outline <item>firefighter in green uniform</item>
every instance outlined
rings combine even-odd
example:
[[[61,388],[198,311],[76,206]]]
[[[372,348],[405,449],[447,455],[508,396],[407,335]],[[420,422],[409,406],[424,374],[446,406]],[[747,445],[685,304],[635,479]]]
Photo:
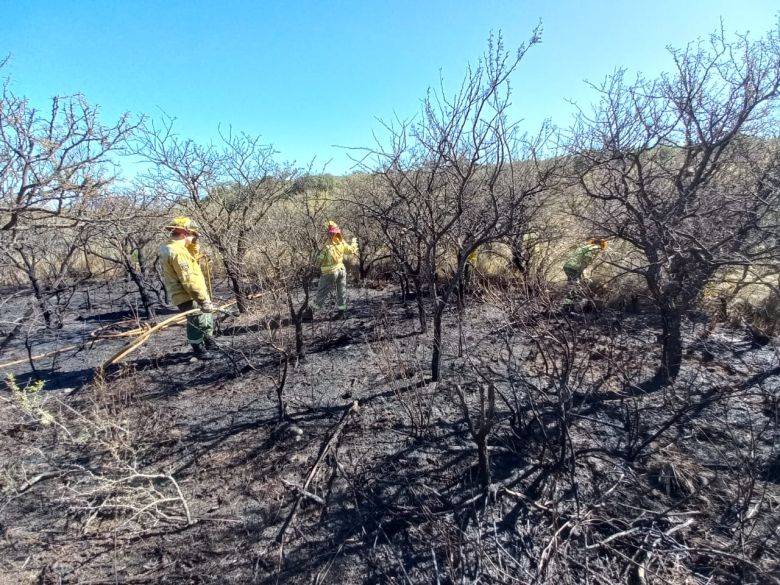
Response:
[[[581,284],[584,272],[601,252],[607,249],[609,243],[604,239],[596,238],[590,240],[585,244],[577,247],[573,254],[567,259],[563,266],[563,270],[566,275],[570,288],[563,301],[563,308],[568,311],[575,309],[575,297],[578,297],[583,291]]]
[[[567,277],[568,283],[579,283],[582,279],[583,274],[585,270],[602,251],[608,249],[608,242],[604,239],[591,239],[586,244],[579,246],[563,265],[563,270]]]

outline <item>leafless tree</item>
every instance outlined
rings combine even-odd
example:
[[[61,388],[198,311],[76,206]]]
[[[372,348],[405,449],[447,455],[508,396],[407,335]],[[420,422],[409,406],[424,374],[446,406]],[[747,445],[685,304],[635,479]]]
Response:
[[[462,412],[467,424],[471,436],[477,448],[480,479],[480,484],[486,496],[491,485],[491,472],[488,445],[488,440],[491,431],[496,422],[495,417],[496,398],[494,385],[478,385],[478,403],[472,406],[468,402],[466,394],[460,385],[455,385]],[[476,416],[472,415],[472,411],[476,411]]]
[[[15,95],[8,85],[4,83],[0,103],[0,231],[8,236],[42,223],[49,230],[83,221],[84,200],[94,197],[113,180],[114,176],[109,172],[109,156],[120,149],[135,127],[127,114],[112,126],[104,126],[99,120],[99,110],[87,103],[83,96],[79,95],[52,98],[50,111],[43,111],[34,107],[27,98]]]
[[[102,197],[113,178],[110,155],[121,152],[123,144],[136,127],[126,114],[110,127],[99,122],[99,109],[89,105],[82,95],[53,97],[49,111],[35,108],[26,97],[16,95],[5,81],[0,98],[0,256],[4,265],[22,276],[27,282],[47,326],[56,328],[60,323],[50,301],[56,295],[58,305],[64,300],[60,296],[73,274],[73,261],[83,242],[86,224],[100,220],[91,213],[94,201]]]
[[[101,202],[100,208],[95,211],[105,219],[94,228],[95,234],[88,239],[85,248],[87,254],[111,264],[119,266],[136,287],[147,318],[153,320],[156,316],[156,307],[166,302],[164,289],[157,273],[157,250],[160,243],[161,229],[170,214],[170,205],[156,195],[142,189],[123,193],[117,193]]]
[[[289,356],[299,360],[305,354],[303,324],[310,312],[309,303],[313,279],[317,276],[319,267],[316,262],[317,254],[323,244],[322,238],[327,220],[331,218],[333,180],[326,177],[314,175],[303,175],[292,185],[290,197],[283,202],[279,202],[268,214],[263,225],[268,235],[260,252],[268,277],[268,290],[283,298],[288,310],[290,322],[294,327],[295,346],[286,350]]]
[[[681,321],[715,273],[725,267],[776,264],[778,259],[778,206],[780,202],[780,171],[777,142],[770,140],[778,122],[780,77],[780,24],[762,40],[752,41],[745,35],[730,41],[722,31],[705,41],[671,52],[676,69],[653,80],[640,77],[631,83],[620,70],[596,88],[602,96],[592,115],[581,114],[570,139],[576,188],[571,197],[587,196],[591,202],[584,214],[596,234],[624,239],[642,253],[646,262],[641,266],[623,266],[644,277],[662,319],[662,358],[653,382],[664,385],[678,376],[682,361]]]
[[[374,174],[357,173],[340,179],[336,200],[339,216],[344,218],[343,222],[357,238],[360,244],[357,259],[357,266],[361,280],[366,279],[376,267],[393,260],[379,224],[371,214],[366,212],[365,201],[375,196],[376,192],[385,188],[384,182],[377,184],[381,179]]]
[[[443,89],[431,91],[424,101],[420,121],[387,126],[391,144],[375,151],[379,173],[386,181],[388,196],[366,202],[367,210],[379,221],[395,259],[418,288],[425,282],[430,299],[433,328],[431,375],[433,380],[439,380],[442,348],[442,316],[458,287],[469,254],[483,244],[503,239],[524,231],[528,203],[541,191],[550,168],[539,161],[539,153],[547,136],[544,131],[533,140],[520,135],[517,126],[508,119],[510,88],[509,79],[529,48],[540,41],[538,29],[515,53],[506,51],[501,37],[491,38],[487,52],[476,68],[469,70],[456,94],[449,98]],[[448,256],[455,255],[453,274],[440,279],[447,270]],[[421,325],[425,326],[425,318],[421,304]]]
[[[147,174],[146,180],[150,188],[161,190],[199,223],[208,242],[218,251],[240,311],[246,313],[252,275],[247,266],[247,259],[254,244],[264,237],[257,229],[273,204],[288,197],[299,171],[290,165],[278,163],[274,158],[276,152],[271,145],[262,144],[259,137],[229,132],[220,134],[221,142],[204,146],[173,134],[173,119],[166,119],[159,125],[147,124],[140,133],[134,151],[154,166]]]

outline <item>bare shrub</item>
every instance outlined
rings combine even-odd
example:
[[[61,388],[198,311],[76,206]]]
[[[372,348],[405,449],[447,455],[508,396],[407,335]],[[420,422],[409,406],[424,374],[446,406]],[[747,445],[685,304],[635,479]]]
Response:
[[[427,383],[425,375],[426,368],[419,358],[416,350],[417,344],[403,349],[398,341],[391,337],[385,338],[385,332],[379,327],[374,333],[380,340],[371,345],[378,366],[382,374],[380,381],[389,385],[411,431],[413,437],[420,439],[429,439],[435,437],[434,420],[438,395],[438,383]]]
[[[777,144],[771,132],[778,113],[780,30],[776,29],[757,42],[744,35],[732,41],[721,31],[713,35],[708,43],[691,44],[682,50],[671,50],[676,70],[655,80],[640,77],[630,83],[621,70],[596,87],[601,99],[591,115],[582,114],[571,134],[573,197],[585,194],[591,201],[577,212],[598,234],[623,239],[644,255],[642,267],[623,267],[643,276],[662,319],[662,356],[653,382],[667,384],[679,374],[683,356],[680,328],[684,314],[693,308],[702,291],[720,269],[727,266],[767,266],[778,261],[776,208],[780,199]]]
[[[232,132],[220,133],[221,144],[204,146],[176,136],[173,132],[173,120],[166,119],[156,125],[152,123],[146,124],[139,132],[133,152],[153,165],[144,181],[152,191],[159,191],[197,221],[205,238],[218,252],[240,312],[246,312],[248,297],[259,274],[250,270],[247,262],[256,243],[265,239],[260,229],[264,218],[275,204],[284,200],[291,194],[300,171],[290,164],[277,162],[274,157],[276,153],[272,146],[261,143],[260,138]]]
[[[468,72],[458,92],[452,97],[435,90],[424,100],[421,122],[388,126],[389,144],[370,153],[376,158],[377,172],[386,182],[386,191],[364,203],[365,209],[380,225],[395,259],[405,275],[413,281],[419,300],[423,282],[427,285],[433,324],[431,364],[431,380],[440,380],[444,310],[457,295],[468,258],[480,246],[525,232],[532,200],[540,192],[554,165],[540,163],[539,153],[548,137],[545,128],[534,138],[522,137],[507,115],[510,93],[508,80],[529,48],[540,41],[538,29],[528,42],[513,53],[506,52],[501,37],[490,41],[488,51],[477,68]],[[448,254],[454,250],[458,253],[454,273],[446,279],[440,278]],[[420,303],[421,330],[426,331],[425,311]]]
[[[25,97],[16,95],[6,80],[0,96],[0,265],[5,279],[13,275],[15,281],[25,283],[32,295],[31,303],[42,317],[47,328],[61,328],[61,313],[73,297],[75,286],[85,278],[74,270],[74,262],[87,237],[86,224],[97,219],[91,212],[94,200],[104,197],[114,178],[110,171],[109,156],[122,151],[122,145],[136,127],[126,114],[111,126],[99,122],[99,111],[81,96],[59,96],[52,98],[50,109],[43,111],[37,108]]]
[[[115,533],[140,533],[160,525],[181,526],[194,522],[187,499],[171,470],[144,465],[148,449],[163,438],[164,428],[171,429],[165,413],[150,413],[139,426],[130,425],[125,415],[131,400],[130,395],[99,379],[91,388],[83,409],[77,409],[58,399],[50,399],[47,404],[46,425],[41,432],[23,435],[29,439],[17,442],[19,457],[17,466],[5,467],[4,506],[45,482],[49,489],[44,492],[53,520],[77,519],[85,532],[109,529]],[[41,409],[19,405],[26,412],[41,413]],[[52,442],[61,448],[51,449]]]

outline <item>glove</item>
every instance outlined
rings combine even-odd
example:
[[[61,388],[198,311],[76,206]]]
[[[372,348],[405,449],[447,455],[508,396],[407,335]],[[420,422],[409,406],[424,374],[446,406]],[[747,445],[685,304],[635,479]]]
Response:
[[[206,313],[213,313],[214,309],[214,304],[210,301],[205,301],[200,304],[200,306],[201,312]]]

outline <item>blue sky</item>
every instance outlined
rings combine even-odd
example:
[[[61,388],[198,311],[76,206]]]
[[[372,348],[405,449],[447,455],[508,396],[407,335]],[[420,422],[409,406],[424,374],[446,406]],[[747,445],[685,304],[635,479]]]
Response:
[[[490,32],[502,31],[507,48],[521,44],[541,19],[543,28],[542,43],[530,51],[513,77],[513,115],[531,133],[547,118],[564,127],[570,123],[573,110],[567,99],[586,107],[595,96],[583,80],[599,81],[619,66],[654,76],[670,66],[666,45],[680,46],[715,31],[722,19],[727,32],[749,31],[755,39],[774,26],[780,6],[776,0],[656,0],[652,2],[603,1],[459,0],[330,1],[164,0],[18,0],[6,4],[0,24],[0,54],[12,57],[4,71],[16,95],[26,95],[36,107],[46,108],[50,96],[80,92],[100,108],[107,123],[126,111],[157,117],[163,112],[178,118],[175,127],[180,135],[202,143],[218,139],[218,125],[260,136],[280,151],[278,158],[306,165],[316,156],[316,166],[335,174],[349,172],[351,164],[345,151],[333,146],[373,146],[372,132],[381,129],[378,121],[415,116],[428,87],[437,85],[440,75],[453,86],[484,52]]]

